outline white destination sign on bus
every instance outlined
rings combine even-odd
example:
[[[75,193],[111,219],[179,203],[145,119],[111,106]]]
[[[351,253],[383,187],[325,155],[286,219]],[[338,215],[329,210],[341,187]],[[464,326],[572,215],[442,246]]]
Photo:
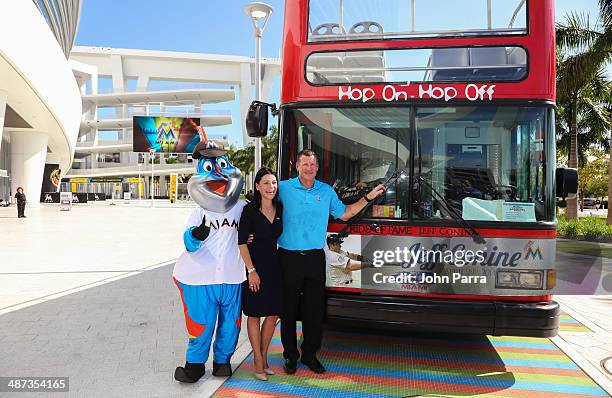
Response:
[[[399,89],[395,86],[391,85],[384,85],[379,95],[383,100],[388,102],[407,101],[410,99],[440,99],[446,101],[452,100],[457,97],[459,93],[458,89],[452,86],[447,86],[443,87],[430,84],[418,84],[418,93],[410,94],[407,88],[411,86],[409,84],[400,86],[406,89]],[[351,86],[338,86],[338,100],[344,100],[361,101],[364,103],[376,97],[376,92],[377,88],[368,87],[364,88],[354,88]],[[496,85],[488,85],[468,84],[464,89],[464,97],[470,101],[485,100],[493,100]]]

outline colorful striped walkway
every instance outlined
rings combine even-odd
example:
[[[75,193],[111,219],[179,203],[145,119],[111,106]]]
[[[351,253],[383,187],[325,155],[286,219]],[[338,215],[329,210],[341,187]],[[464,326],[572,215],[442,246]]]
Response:
[[[580,398],[610,396],[548,339],[509,337],[448,335],[443,337],[424,335],[404,337],[355,333],[350,333],[345,330],[326,330],[322,349],[318,356],[328,369],[325,374],[317,375],[300,364],[295,375],[286,375],[282,369],[282,350],[278,327],[271,344],[269,364],[277,373],[264,383],[253,378],[252,356],[248,357],[244,362],[213,396],[217,398],[249,398],[320,397],[346,398],[425,397],[475,397],[518,398],[522,397],[553,398],[567,397]]]
[[[576,320],[564,311],[560,311],[560,323],[559,332],[580,332],[589,333],[593,331]]]

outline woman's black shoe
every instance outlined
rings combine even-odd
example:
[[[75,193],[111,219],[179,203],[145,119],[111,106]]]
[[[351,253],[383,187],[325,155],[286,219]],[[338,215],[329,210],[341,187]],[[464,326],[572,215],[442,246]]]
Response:
[[[286,373],[289,374],[293,374],[296,372],[297,366],[297,360],[287,359],[285,359],[284,366],[283,366]]]
[[[194,383],[198,381],[205,373],[205,364],[201,364],[193,363],[186,362],[185,367],[180,367],[180,366],[175,369],[174,377],[177,381],[185,383]]]
[[[320,374],[325,372],[326,371],[324,367],[318,360],[315,356],[314,358],[308,359],[302,359],[301,362],[314,372]]]
[[[213,362],[213,373],[212,371],[213,376],[222,377],[228,377],[232,375],[232,371],[231,364],[227,363],[228,364],[218,364]]]

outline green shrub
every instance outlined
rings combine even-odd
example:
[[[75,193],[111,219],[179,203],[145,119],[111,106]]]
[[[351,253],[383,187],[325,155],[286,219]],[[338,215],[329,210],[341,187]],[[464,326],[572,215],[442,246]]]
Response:
[[[583,223],[583,235],[586,240],[600,240],[605,237],[606,237],[608,228],[607,229],[607,225],[601,223],[594,220],[589,220]]]
[[[566,221],[559,224],[559,234],[564,237],[570,239],[577,239],[580,234],[580,226],[578,221],[574,220]]]
[[[570,239],[583,239],[595,241],[608,239],[612,239],[612,225],[607,225],[607,221],[606,217],[599,217],[595,216],[581,217],[576,220],[566,220],[563,214],[557,218],[557,228],[558,236]]]

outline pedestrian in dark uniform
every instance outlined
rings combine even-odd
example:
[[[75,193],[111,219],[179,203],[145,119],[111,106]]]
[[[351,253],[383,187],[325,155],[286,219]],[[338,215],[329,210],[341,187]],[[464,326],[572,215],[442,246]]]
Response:
[[[272,170],[264,167],[257,172],[255,179],[255,189],[253,201],[244,207],[240,220],[238,245],[246,267],[247,279],[243,285],[243,313],[248,316],[247,323],[248,336],[253,349],[255,376],[258,380],[267,381],[267,375],[274,374],[267,361],[268,348],[282,307],[281,274],[280,261],[277,251],[277,240],[282,232],[282,207],[278,199],[278,187],[276,176]],[[253,241],[247,245],[250,235]],[[265,317],[262,325],[259,319]]]
[[[324,373],[325,369],[316,356],[322,342],[322,325],[325,301],[325,255],[323,249],[326,244],[326,235],[329,215],[346,221],[361,211],[367,204],[385,191],[385,186],[381,183],[356,202],[347,206],[342,203],[331,186],[315,179],[319,167],[317,155],[312,150],[303,150],[297,154],[296,165],[299,176],[279,183],[279,197],[283,207],[283,232],[279,239],[282,273],[283,309],[281,317],[281,337],[284,350],[284,368],[287,374],[295,373],[300,354],[297,348],[296,323],[301,299],[303,342],[301,346],[301,362],[317,373]]]
[[[26,196],[23,192],[23,188],[18,186],[16,195],[15,196],[17,203],[18,218],[26,218],[25,214]]]

